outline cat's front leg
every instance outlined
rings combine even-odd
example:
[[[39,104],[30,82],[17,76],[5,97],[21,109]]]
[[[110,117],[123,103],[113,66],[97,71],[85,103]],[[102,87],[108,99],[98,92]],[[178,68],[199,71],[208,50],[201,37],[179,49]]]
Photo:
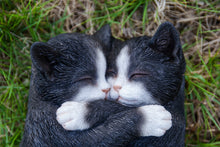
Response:
[[[141,114],[142,118],[139,128],[139,135],[142,136],[156,136],[158,137],[164,135],[166,131],[170,129],[172,125],[172,118],[171,113],[166,110],[163,106],[159,105],[144,105],[146,106],[139,107],[138,110]]]
[[[65,130],[82,130],[90,128],[91,125],[86,121],[86,118],[88,114],[88,104],[84,102],[80,102],[68,101],[64,103],[57,109],[56,114],[57,117],[56,118],[57,120],[62,126]]]
[[[56,116],[57,121],[62,125],[64,129],[73,131],[74,130],[84,130],[94,126],[99,123],[104,122],[109,116],[123,111],[132,109],[132,108],[121,105],[121,104],[110,101],[102,100],[95,100],[97,101],[87,102],[80,102],[68,101],[64,103],[57,109]]]

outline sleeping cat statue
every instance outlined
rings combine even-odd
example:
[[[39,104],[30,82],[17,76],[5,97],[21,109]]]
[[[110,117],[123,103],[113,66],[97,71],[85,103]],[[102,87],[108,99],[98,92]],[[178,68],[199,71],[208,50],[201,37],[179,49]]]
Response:
[[[62,34],[49,40],[47,43],[34,43],[31,48],[32,68],[32,73],[30,87],[30,93],[24,135],[20,146],[184,146],[184,133],[185,125],[183,101],[184,101],[184,79],[185,63],[180,43],[178,34],[172,24],[168,23],[164,23],[158,29],[156,33],[153,37],[143,37],[133,38],[124,42],[115,39],[111,36],[111,32],[109,26],[105,26],[93,35],[77,34]]]

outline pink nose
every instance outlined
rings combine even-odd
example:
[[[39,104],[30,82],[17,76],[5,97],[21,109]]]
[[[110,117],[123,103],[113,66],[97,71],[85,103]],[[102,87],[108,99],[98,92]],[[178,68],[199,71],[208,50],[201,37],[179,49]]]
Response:
[[[113,86],[113,89],[118,92],[119,92],[119,90],[123,87],[119,86]]]
[[[106,88],[108,89],[102,89],[103,92],[107,94],[110,90],[110,88]]]

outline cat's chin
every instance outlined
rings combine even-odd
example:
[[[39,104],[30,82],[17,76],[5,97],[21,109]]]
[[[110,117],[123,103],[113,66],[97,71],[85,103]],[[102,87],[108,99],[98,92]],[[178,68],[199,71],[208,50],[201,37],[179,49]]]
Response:
[[[110,101],[116,102],[125,106],[132,107],[138,106],[142,106],[142,104],[136,100],[131,100],[125,99],[119,96],[120,97],[115,98],[109,97],[106,99]]]
[[[117,102],[125,106],[132,107],[138,107],[146,105],[151,105],[160,104],[158,102],[154,101],[149,101],[151,102],[145,101],[141,101],[137,99],[132,99],[123,97],[119,97],[117,100]]]
[[[123,105],[130,107],[137,107],[145,105],[145,103],[143,102],[137,101],[139,100],[132,99],[128,99],[120,97],[121,98],[118,98],[117,102]]]
[[[108,97],[107,100],[111,101],[116,102],[125,106],[132,107],[138,107],[146,105],[149,105],[158,104],[157,102],[153,101],[146,102],[144,101],[140,101],[140,99],[129,98],[118,96],[120,97],[113,97],[115,98],[111,97]]]
[[[76,102],[90,102],[98,100],[103,100],[107,99],[103,96],[100,96],[96,97],[86,97],[80,98],[82,97],[73,98],[72,100]]]

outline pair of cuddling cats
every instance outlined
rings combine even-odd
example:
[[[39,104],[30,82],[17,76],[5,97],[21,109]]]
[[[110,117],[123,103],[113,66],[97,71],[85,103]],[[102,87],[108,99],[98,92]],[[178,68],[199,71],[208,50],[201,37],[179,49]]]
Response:
[[[93,35],[88,35],[76,33],[66,34],[59,35],[51,39],[46,43],[38,42],[33,44],[31,48],[32,70],[28,105],[28,109],[23,138],[20,146],[112,146],[159,146],[163,147],[168,146],[179,147],[184,146],[185,125],[184,110],[184,82],[185,62],[178,33],[171,23],[167,22],[161,24],[155,34],[151,38],[146,36],[133,38],[123,42],[112,37],[110,26],[106,25]]]

